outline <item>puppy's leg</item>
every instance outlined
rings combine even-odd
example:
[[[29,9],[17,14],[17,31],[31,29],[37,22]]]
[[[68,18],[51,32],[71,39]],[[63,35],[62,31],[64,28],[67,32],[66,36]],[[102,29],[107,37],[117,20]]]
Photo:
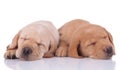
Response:
[[[9,59],[15,59],[16,57],[15,53],[16,54],[17,47],[18,45],[18,41],[20,33],[21,32],[18,32],[13,39],[11,44],[7,47],[7,50],[4,55],[4,58]]]
[[[55,55],[59,57],[63,57],[67,56],[68,44],[64,41],[61,40],[58,48],[56,51]]]
[[[4,55],[4,58],[7,59],[16,59],[17,58],[16,55],[16,49],[9,49],[8,51],[8,48]],[[9,46],[8,45],[8,47],[9,47]]]

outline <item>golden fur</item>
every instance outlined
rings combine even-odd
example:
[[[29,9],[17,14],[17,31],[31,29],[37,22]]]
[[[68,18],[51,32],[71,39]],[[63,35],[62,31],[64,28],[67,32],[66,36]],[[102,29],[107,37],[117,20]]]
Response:
[[[51,22],[47,21],[38,21],[33,23],[32,23],[28,25],[22,29],[17,33],[13,39],[11,44],[7,47],[7,50],[4,56],[6,59],[10,59],[19,58],[25,60],[34,60],[41,59],[43,57],[53,57],[56,49],[59,42],[59,34],[57,30],[52,24]]]
[[[114,48],[113,40],[111,34],[104,28],[98,25],[92,24],[87,21],[78,19],[74,20],[73,20],[63,25],[59,30],[60,37],[60,41],[59,46],[56,52],[56,56],[62,57],[63,56],[67,56],[76,58],[80,58],[87,57],[101,59],[107,59],[111,58],[114,53],[115,53]]]

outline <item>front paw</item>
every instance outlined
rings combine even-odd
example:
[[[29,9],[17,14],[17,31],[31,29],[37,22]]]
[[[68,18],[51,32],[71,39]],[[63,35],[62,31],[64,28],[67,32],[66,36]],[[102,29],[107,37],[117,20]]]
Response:
[[[57,50],[55,55],[59,57],[63,57],[67,56],[67,49],[63,47],[59,47]]]
[[[46,52],[48,53],[45,53],[43,57],[45,58],[49,58],[54,57],[53,53],[52,53]]]
[[[16,52],[16,50],[7,50],[4,55],[4,58],[7,59],[16,59],[17,58],[15,54]]]

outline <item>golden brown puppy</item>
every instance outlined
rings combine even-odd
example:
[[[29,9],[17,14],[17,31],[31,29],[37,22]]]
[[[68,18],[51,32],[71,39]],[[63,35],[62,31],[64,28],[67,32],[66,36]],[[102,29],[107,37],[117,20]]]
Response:
[[[73,20],[65,24],[59,29],[60,37],[60,42],[59,47],[56,52],[56,55],[59,56],[67,56],[77,58],[88,57],[100,59],[107,59],[111,58],[114,53],[115,53],[114,48],[113,40],[111,34],[104,28],[98,25],[92,24],[87,21],[78,19],[74,20]]]
[[[59,42],[59,34],[57,30],[52,24],[51,22],[47,21],[39,21],[32,23],[28,25],[22,29],[17,33],[13,39],[11,44],[7,47],[7,50],[4,56],[7,59],[12,59],[19,58],[25,60],[34,60],[41,59],[43,57],[53,57],[55,53],[55,51]]]

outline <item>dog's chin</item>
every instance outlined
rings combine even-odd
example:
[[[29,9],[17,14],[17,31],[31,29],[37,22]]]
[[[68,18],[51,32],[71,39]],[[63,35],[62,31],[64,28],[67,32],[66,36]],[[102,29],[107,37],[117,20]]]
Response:
[[[39,56],[41,55],[37,56],[28,55],[30,56],[24,56],[20,55],[22,56],[18,55],[20,56],[17,55],[17,59],[18,58],[21,60],[25,61],[29,61],[40,60],[43,56],[44,55]]]
[[[111,56],[112,57],[104,56],[89,56],[90,58],[97,59],[104,59],[102,60],[110,59],[113,57]]]
[[[19,57],[20,60],[27,61],[31,61],[40,60],[43,56],[38,57],[34,56],[23,56]]]
[[[31,58],[28,57],[24,58],[20,58],[20,60],[27,61],[33,61],[41,59],[42,58]]]
[[[106,54],[101,54],[103,55],[99,54],[95,55],[97,54],[93,54],[89,52],[89,54],[84,55],[86,54],[82,55],[82,56],[94,59],[99,59],[103,60],[110,59],[112,58],[112,54],[111,56],[107,56]]]

